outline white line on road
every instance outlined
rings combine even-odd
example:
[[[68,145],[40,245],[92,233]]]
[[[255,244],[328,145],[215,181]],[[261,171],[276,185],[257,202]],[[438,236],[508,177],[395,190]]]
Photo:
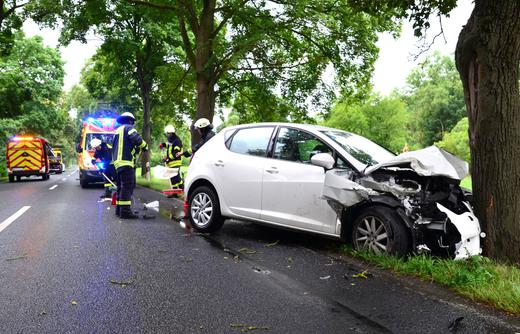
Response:
[[[57,185],[53,185],[53,186],[49,188],[49,190],[53,190],[59,186]]]
[[[7,219],[0,223],[0,232],[1,232],[13,222],[29,209],[32,206],[24,206],[14,214]]]
[[[66,178],[62,178],[62,181],[66,181],[68,179]]]

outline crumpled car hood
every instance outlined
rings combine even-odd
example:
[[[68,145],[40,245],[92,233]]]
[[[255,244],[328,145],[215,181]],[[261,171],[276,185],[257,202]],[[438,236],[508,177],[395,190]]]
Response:
[[[467,162],[444,150],[435,146],[431,146],[424,149],[403,153],[385,162],[369,167],[365,170],[365,176],[379,169],[386,167],[408,167],[412,169],[418,174],[424,176],[444,176],[452,179],[461,180],[468,175],[469,169]]]

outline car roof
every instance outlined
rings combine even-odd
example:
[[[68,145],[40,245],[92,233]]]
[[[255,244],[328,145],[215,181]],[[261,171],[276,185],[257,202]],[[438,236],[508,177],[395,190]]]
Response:
[[[289,126],[311,131],[326,131],[324,130],[339,131],[336,129],[324,126],[311,124],[294,123],[284,122],[261,122],[259,123],[254,123],[244,124],[227,127],[225,128],[226,130],[231,129],[238,129],[259,126]],[[339,130],[342,131],[344,130]]]

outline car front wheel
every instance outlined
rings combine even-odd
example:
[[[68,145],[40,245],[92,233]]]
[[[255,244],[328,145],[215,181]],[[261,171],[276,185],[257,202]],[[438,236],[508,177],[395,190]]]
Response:
[[[402,220],[393,209],[381,206],[375,206],[364,209],[356,219],[352,227],[352,245],[356,250],[363,249],[368,249],[377,254],[387,253],[399,256],[403,256],[408,253],[410,241],[406,228]]]
[[[218,197],[214,190],[206,186],[199,186],[189,195],[189,217],[191,225],[197,230],[204,233],[209,233],[214,232],[221,228],[224,222],[224,219],[221,215]]]

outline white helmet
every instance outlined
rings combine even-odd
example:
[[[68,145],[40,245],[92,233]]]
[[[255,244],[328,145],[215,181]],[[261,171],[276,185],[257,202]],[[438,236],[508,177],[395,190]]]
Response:
[[[171,133],[175,133],[175,127],[173,125],[169,124],[164,128],[164,133],[167,134]]]
[[[209,120],[205,118],[201,118],[197,120],[194,125],[196,128],[201,129],[207,127],[211,125]]]
[[[132,119],[130,120],[135,121],[135,117],[132,113],[128,112],[124,112],[118,117],[117,118],[117,122],[120,123],[122,122],[120,121],[127,119]]]
[[[90,142],[90,146],[95,149],[96,148],[101,145],[102,141],[101,140],[97,138],[93,138]]]

